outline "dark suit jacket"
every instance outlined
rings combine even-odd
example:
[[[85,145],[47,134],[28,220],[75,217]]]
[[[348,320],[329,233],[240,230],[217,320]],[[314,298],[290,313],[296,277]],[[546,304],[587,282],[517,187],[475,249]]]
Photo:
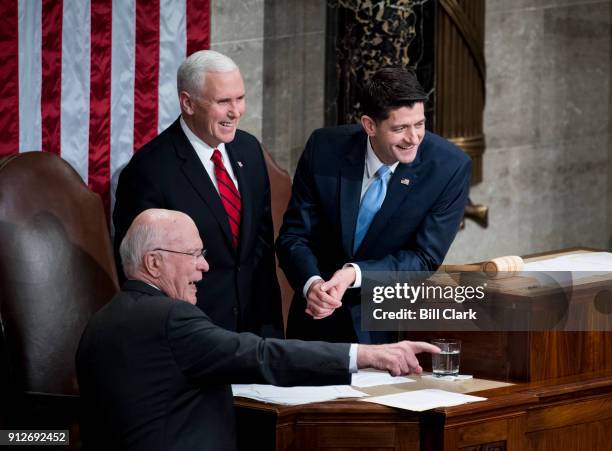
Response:
[[[139,213],[148,208],[162,208],[176,210],[186,213],[194,220],[207,250],[206,258],[210,264],[210,270],[198,285],[197,305],[217,324],[229,330],[254,332],[259,335],[281,337],[283,328],[280,292],[278,284],[274,256],[269,181],[260,143],[251,135],[238,129],[233,142],[225,145],[237,180],[242,200],[241,236],[238,251],[233,247],[227,215],[211,180],[177,120],[167,129],[136,153],[120,175],[113,215],[115,230],[115,256],[120,269],[119,246],[130,224]]]
[[[83,409],[82,434],[85,449],[162,451],[185,450],[233,450],[235,446],[235,421],[230,383],[265,383],[279,385],[349,384],[349,344],[310,343],[291,340],[263,339],[249,333],[234,333],[214,325],[206,315],[189,303],[168,298],[155,288],[139,281],[127,281],[118,295],[91,319],[81,339],[76,358],[76,365]]]
[[[458,230],[468,195],[471,170],[471,159],[458,148],[435,134],[427,131],[413,163],[398,165],[389,183],[385,199],[357,252],[353,254],[353,241],[359,208],[367,145],[367,136],[359,124],[317,130],[311,135],[298,165],[294,179],[292,197],[277,242],[277,252],[280,264],[296,293],[291,306],[287,331],[289,337],[335,341],[356,340],[351,317],[346,305],[359,303],[359,289],[349,289],[345,295],[342,306],[326,319],[314,320],[304,312],[305,300],[302,294],[304,284],[312,275],[320,275],[326,280],[347,262],[356,263],[362,271],[434,271],[442,262]]]

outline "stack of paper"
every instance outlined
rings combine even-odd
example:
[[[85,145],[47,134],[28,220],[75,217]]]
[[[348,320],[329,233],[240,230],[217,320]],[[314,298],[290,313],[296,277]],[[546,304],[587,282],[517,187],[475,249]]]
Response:
[[[486,398],[450,392],[437,389],[425,389],[420,390],[367,398],[361,401],[374,403],[406,410],[416,411],[419,412],[440,407],[449,407],[477,401],[484,401]]]
[[[327,401],[342,398],[357,398],[366,396],[366,394],[353,389],[347,385],[323,386],[319,387],[308,386],[281,387],[270,385],[263,385],[253,384],[247,385],[237,384],[232,386],[233,395],[257,400],[269,403],[287,405],[295,405]]]

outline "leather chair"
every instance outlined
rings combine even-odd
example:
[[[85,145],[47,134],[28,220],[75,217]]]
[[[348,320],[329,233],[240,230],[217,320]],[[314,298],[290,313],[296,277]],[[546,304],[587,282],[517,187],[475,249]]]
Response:
[[[70,449],[78,449],[79,443],[77,420],[79,392],[76,379],[74,359],[80,336],[91,315],[111,299],[118,289],[117,277],[105,215],[99,196],[91,192],[70,165],[52,153],[30,152],[0,159],[0,400],[0,429],[70,429]]]
[[[287,208],[291,195],[292,183],[291,178],[286,170],[282,169],[273,159],[266,149],[264,155],[270,181],[272,212],[274,231],[274,239],[276,240],[283,221],[283,216]],[[281,291],[284,327],[286,328],[287,320],[289,309],[294,292],[285,276],[283,272],[278,266],[278,259],[277,261],[277,275]]]

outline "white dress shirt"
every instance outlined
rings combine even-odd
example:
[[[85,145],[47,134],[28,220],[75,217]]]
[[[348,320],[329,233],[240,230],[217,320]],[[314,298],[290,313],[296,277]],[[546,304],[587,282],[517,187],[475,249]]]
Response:
[[[183,131],[191,144],[195,150],[215,188],[219,192],[218,186],[214,171],[214,164],[211,159],[215,149],[209,145],[193,133],[181,116],[180,119],[180,124]],[[224,143],[220,143],[216,148],[220,151],[224,165],[237,190],[240,192],[240,188],[234,173],[231,162],[227,153]]]
[[[366,158],[360,199],[361,201],[367,190],[374,181],[376,173],[383,164],[373,150],[369,136],[367,142]],[[356,280],[350,288],[360,288],[362,279],[360,267],[353,263],[347,263],[342,267],[352,266],[356,272]],[[323,280],[320,275],[313,275],[305,282],[303,289],[303,295],[305,299],[310,287],[316,280]],[[390,175],[388,180],[390,180],[400,161],[396,161],[393,165],[390,166]]]

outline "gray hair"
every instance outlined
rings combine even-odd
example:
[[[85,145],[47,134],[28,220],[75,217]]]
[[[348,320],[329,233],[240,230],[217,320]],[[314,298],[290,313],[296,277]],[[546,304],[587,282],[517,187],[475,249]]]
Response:
[[[187,58],[180,66],[177,72],[177,87],[179,96],[182,91],[185,91],[192,95],[198,95],[200,89],[203,89],[205,80],[205,74],[209,72],[230,72],[239,68],[232,59],[218,52],[211,50],[202,50],[194,53]]]
[[[149,223],[133,224],[128,230],[120,245],[120,255],[125,274],[129,278],[133,277],[141,265],[145,253],[154,249],[159,245],[161,238],[160,229],[158,225]]]

